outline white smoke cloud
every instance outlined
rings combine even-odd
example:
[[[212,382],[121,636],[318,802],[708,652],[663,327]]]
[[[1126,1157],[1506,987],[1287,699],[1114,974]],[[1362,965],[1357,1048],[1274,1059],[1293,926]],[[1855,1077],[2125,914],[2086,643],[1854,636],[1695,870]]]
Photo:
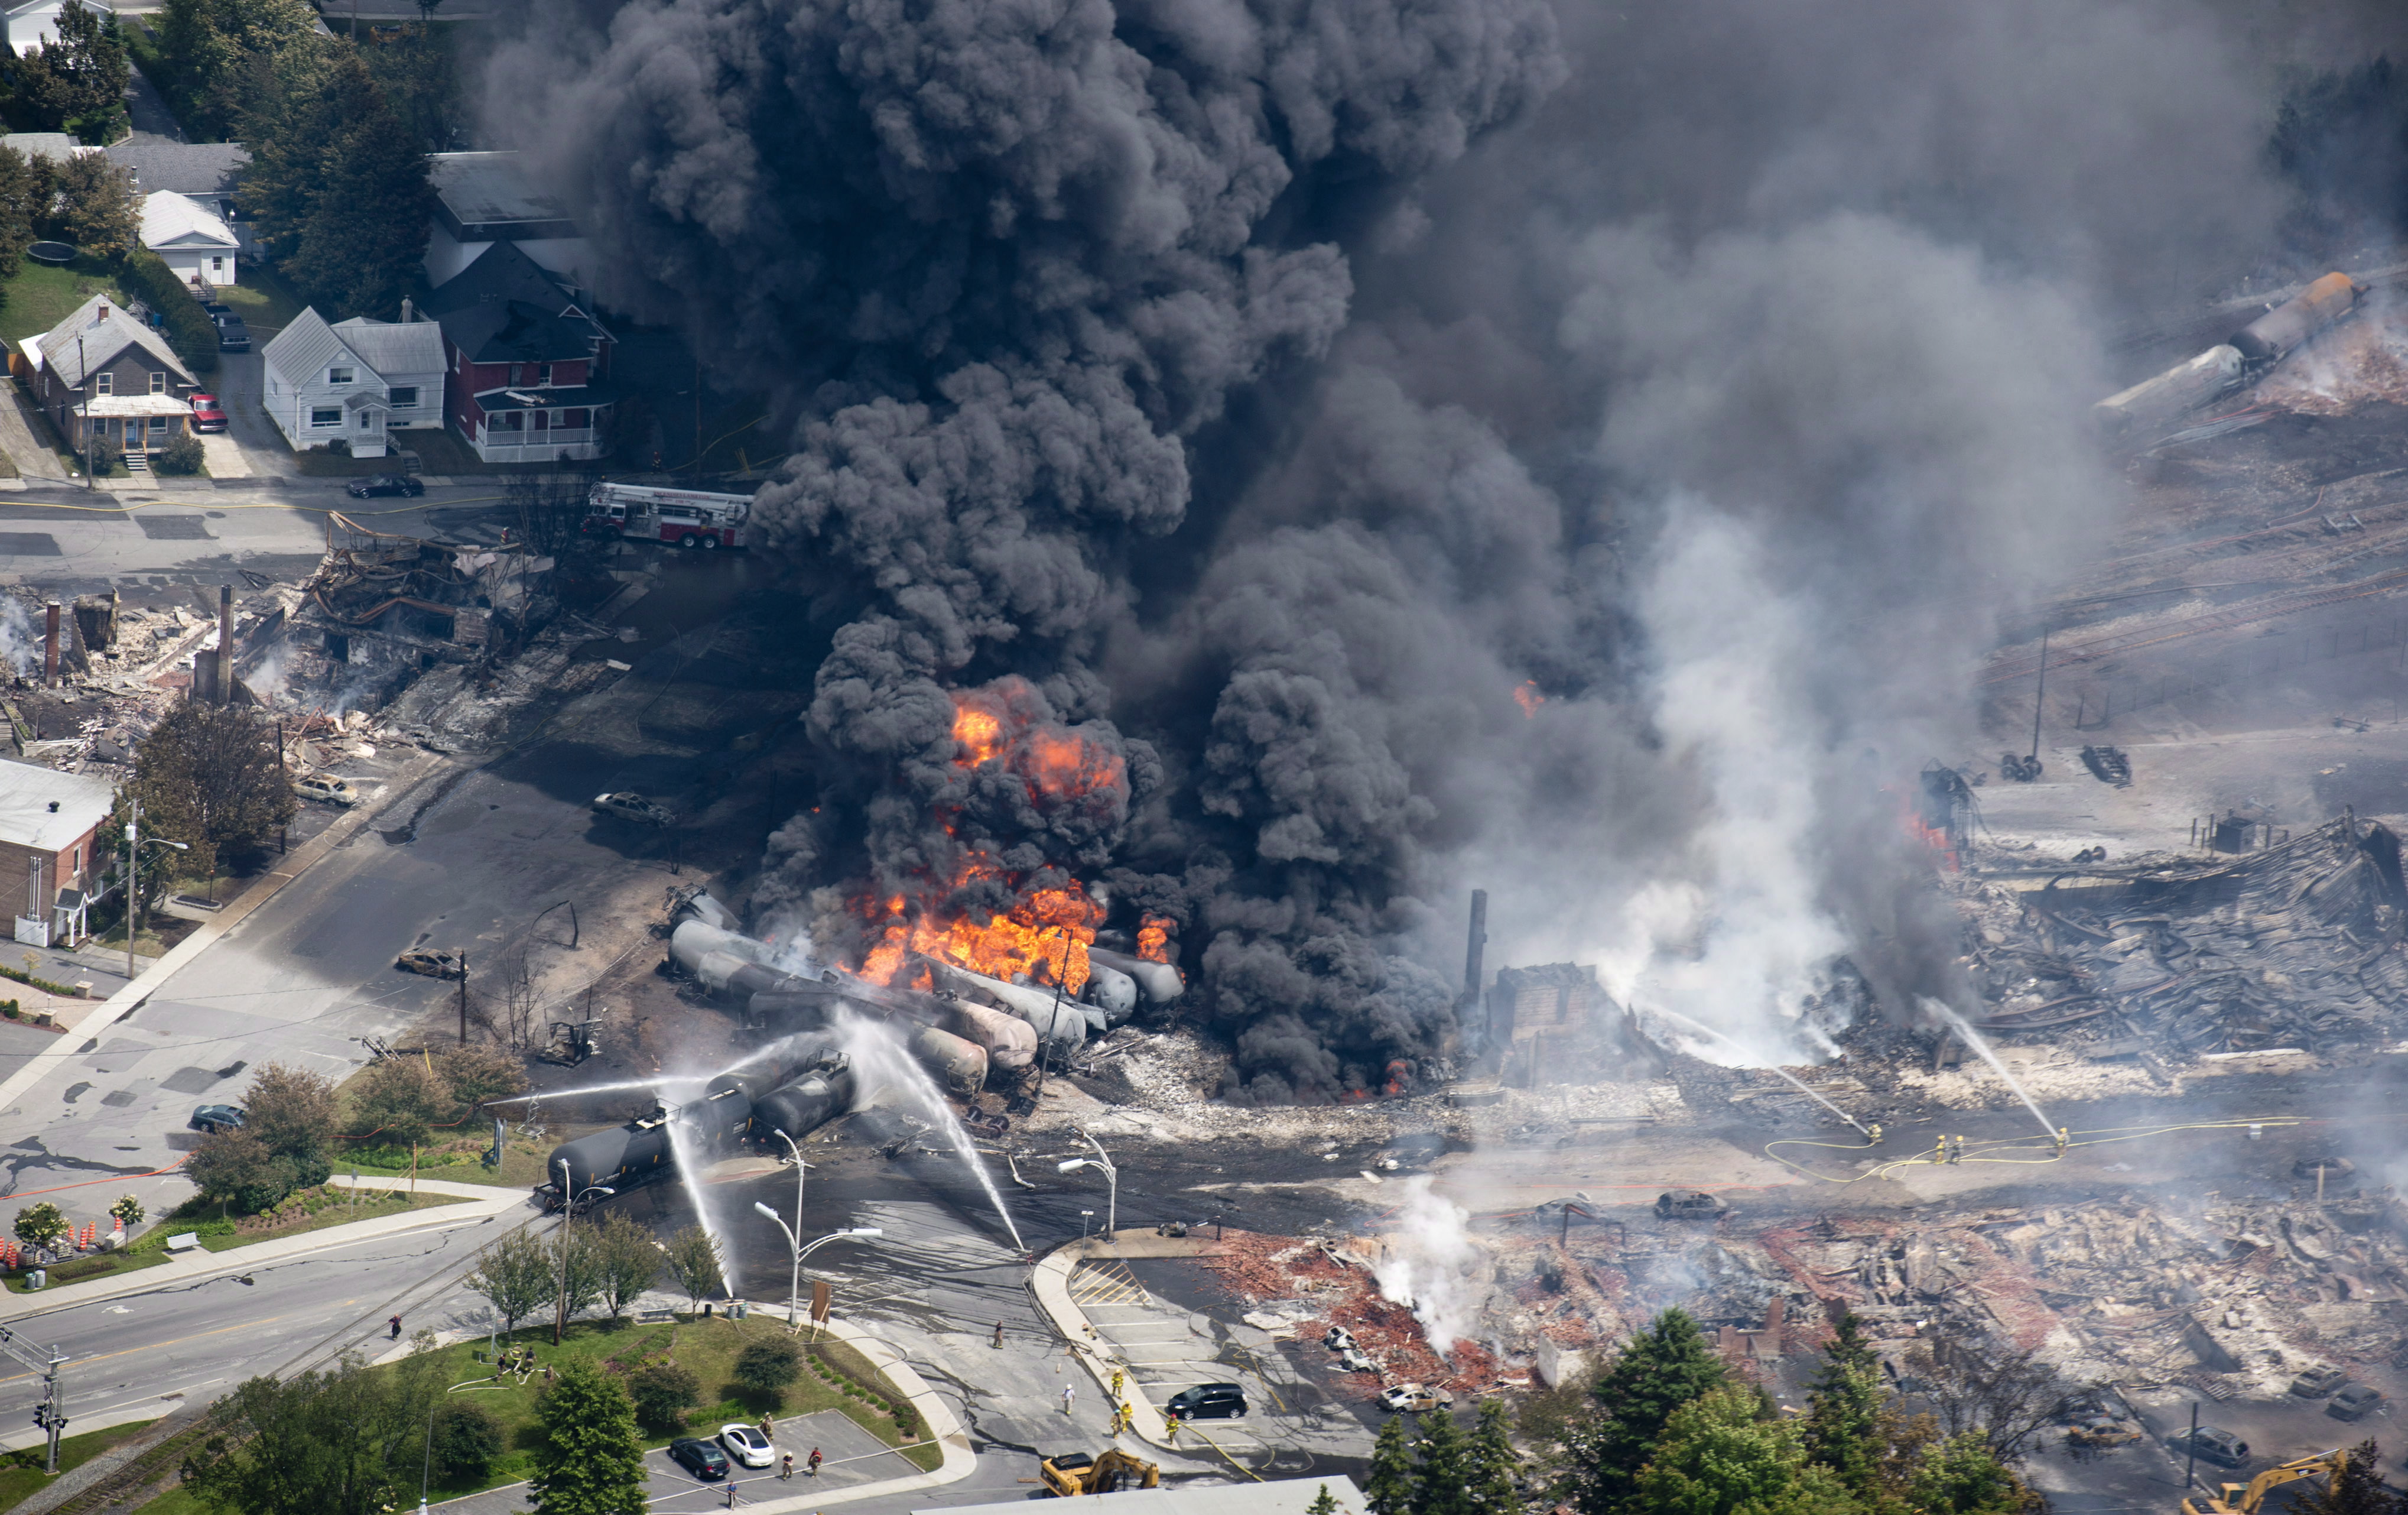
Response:
[[[1383,1298],[1412,1308],[1432,1348],[1442,1354],[1473,1334],[1484,1291],[1477,1277],[1486,1259],[1467,1230],[1468,1212],[1433,1191],[1430,1176],[1418,1176],[1405,1181],[1406,1197],[1373,1271]]]

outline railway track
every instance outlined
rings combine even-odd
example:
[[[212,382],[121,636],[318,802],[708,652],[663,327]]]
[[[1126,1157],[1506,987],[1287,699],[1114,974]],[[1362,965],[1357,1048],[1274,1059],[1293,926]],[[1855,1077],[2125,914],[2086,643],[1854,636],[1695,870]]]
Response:
[[[2399,569],[2351,584],[2316,591],[2255,600],[2168,624],[2135,628],[2083,642],[2048,647],[2046,668],[2057,671],[2150,647],[2268,621],[2306,611],[2408,588],[2408,569]],[[2032,653],[1993,662],[1977,682],[1990,685],[2036,677],[2042,667],[2040,655]]]

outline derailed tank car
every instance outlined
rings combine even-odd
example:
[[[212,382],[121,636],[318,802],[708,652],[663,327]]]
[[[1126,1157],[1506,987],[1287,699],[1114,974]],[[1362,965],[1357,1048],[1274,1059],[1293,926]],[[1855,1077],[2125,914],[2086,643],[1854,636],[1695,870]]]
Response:
[[[555,1147],[547,1160],[548,1182],[534,1187],[533,1198],[548,1213],[573,1204],[573,1213],[583,1214],[605,1196],[593,1191],[603,1187],[619,1193],[675,1175],[676,1167],[667,1127],[673,1113],[657,1104],[651,1113],[614,1127],[582,1136]]]
[[[767,1093],[752,1105],[752,1139],[781,1152],[784,1149],[778,1132],[796,1139],[852,1109],[857,1084],[849,1061],[841,1053],[833,1053],[797,1079]]]

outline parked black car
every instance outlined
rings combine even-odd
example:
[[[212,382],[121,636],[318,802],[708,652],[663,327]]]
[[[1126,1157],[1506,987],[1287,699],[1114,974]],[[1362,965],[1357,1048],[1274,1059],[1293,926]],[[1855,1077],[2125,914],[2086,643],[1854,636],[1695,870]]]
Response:
[[[245,323],[239,315],[229,313],[211,316],[218,328],[221,352],[247,353],[251,350],[251,340]]]
[[[670,1458],[698,1479],[706,1480],[723,1479],[728,1474],[730,1464],[724,1452],[713,1442],[694,1438],[681,1438],[672,1442],[666,1450]]]
[[[191,1128],[208,1134],[223,1130],[240,1130],[244,1123],[244,1111],[239,1107],[228,1104],[217,1104],[201,1105],[194,1110],[189,1122]]]
[[[1249,1411],[1242,1386],[1233,1383],[1212,1383],[1191,1387],[1171,1397],[1165,1407],[1165,1414],[1175,1420],[1220,1419],[1242,1417]]]
[[[363,498],[380,496],[397,496],[414,498],[424,494],[424,484],[417,477],[402,474],[377,474],[353,480],[347,487],[347,493],[353,498]]]

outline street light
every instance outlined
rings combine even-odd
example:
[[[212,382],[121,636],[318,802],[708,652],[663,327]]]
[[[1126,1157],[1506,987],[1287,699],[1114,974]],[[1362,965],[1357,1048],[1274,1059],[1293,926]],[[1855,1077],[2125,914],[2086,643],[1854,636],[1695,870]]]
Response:
[[[800,1156],[798,1145],[783,1129],[774,1129],[774,1133],[788,1146],[797,1170],[797,1192],[794,1222],[789,1234],[798,1235],[803,1226],[804,1187],[809,1165]]]
[[[799,1270],[801,1262],[819,1247],[830,1241],[841,1238],[873,1239],[883,1235],[881,1228],[860,1227],[840,1229],[805,1244],[800,1243],[797,1231],[788,1226],[783,1219],[766,1204],[755,1202],[753,1209],[777,1225],[789,1243],[793,1264],[790,1281],[789,1314],[790,1333],[799,1334]]]
[[[1117,1168],[1096,1139],[1082,1132],[1079,1135],[1096,1149],[1096,1158],[1073,1158],[1057,1163],[1057,1171],[1068,1174],[1086,1168],[1095,1168],[1103,1172],[1108,1179],[1109,1191],[1106,1236],[1111,1238],[1116,1230]]]
[[[567,1300],[566,1276],[568,1258],[568,1238],[576,1205],[589,1194],[598,1194],[606,1198],[615,1196],[616,1189],[600,1185],[591,1185],[582,1190],[574,1189],[569,1162],[566,1157],[554,1161],[562,1175],[561,1190],[564,1196],[563,1223],[557,1241],[559,1254],[554,1335],[554,1346],[561,1344],[565,1329]]]
[[[129,801],[128,818],[124,828],[127,874],[126,884],[127,977],[130,982],[136,976],[135,961],[135,945],[138,900],[138,849],[141,844],[160,844],[189,853],[188,844],[163,838],[139,836],[137,830],[140,809],[138,801]]]

